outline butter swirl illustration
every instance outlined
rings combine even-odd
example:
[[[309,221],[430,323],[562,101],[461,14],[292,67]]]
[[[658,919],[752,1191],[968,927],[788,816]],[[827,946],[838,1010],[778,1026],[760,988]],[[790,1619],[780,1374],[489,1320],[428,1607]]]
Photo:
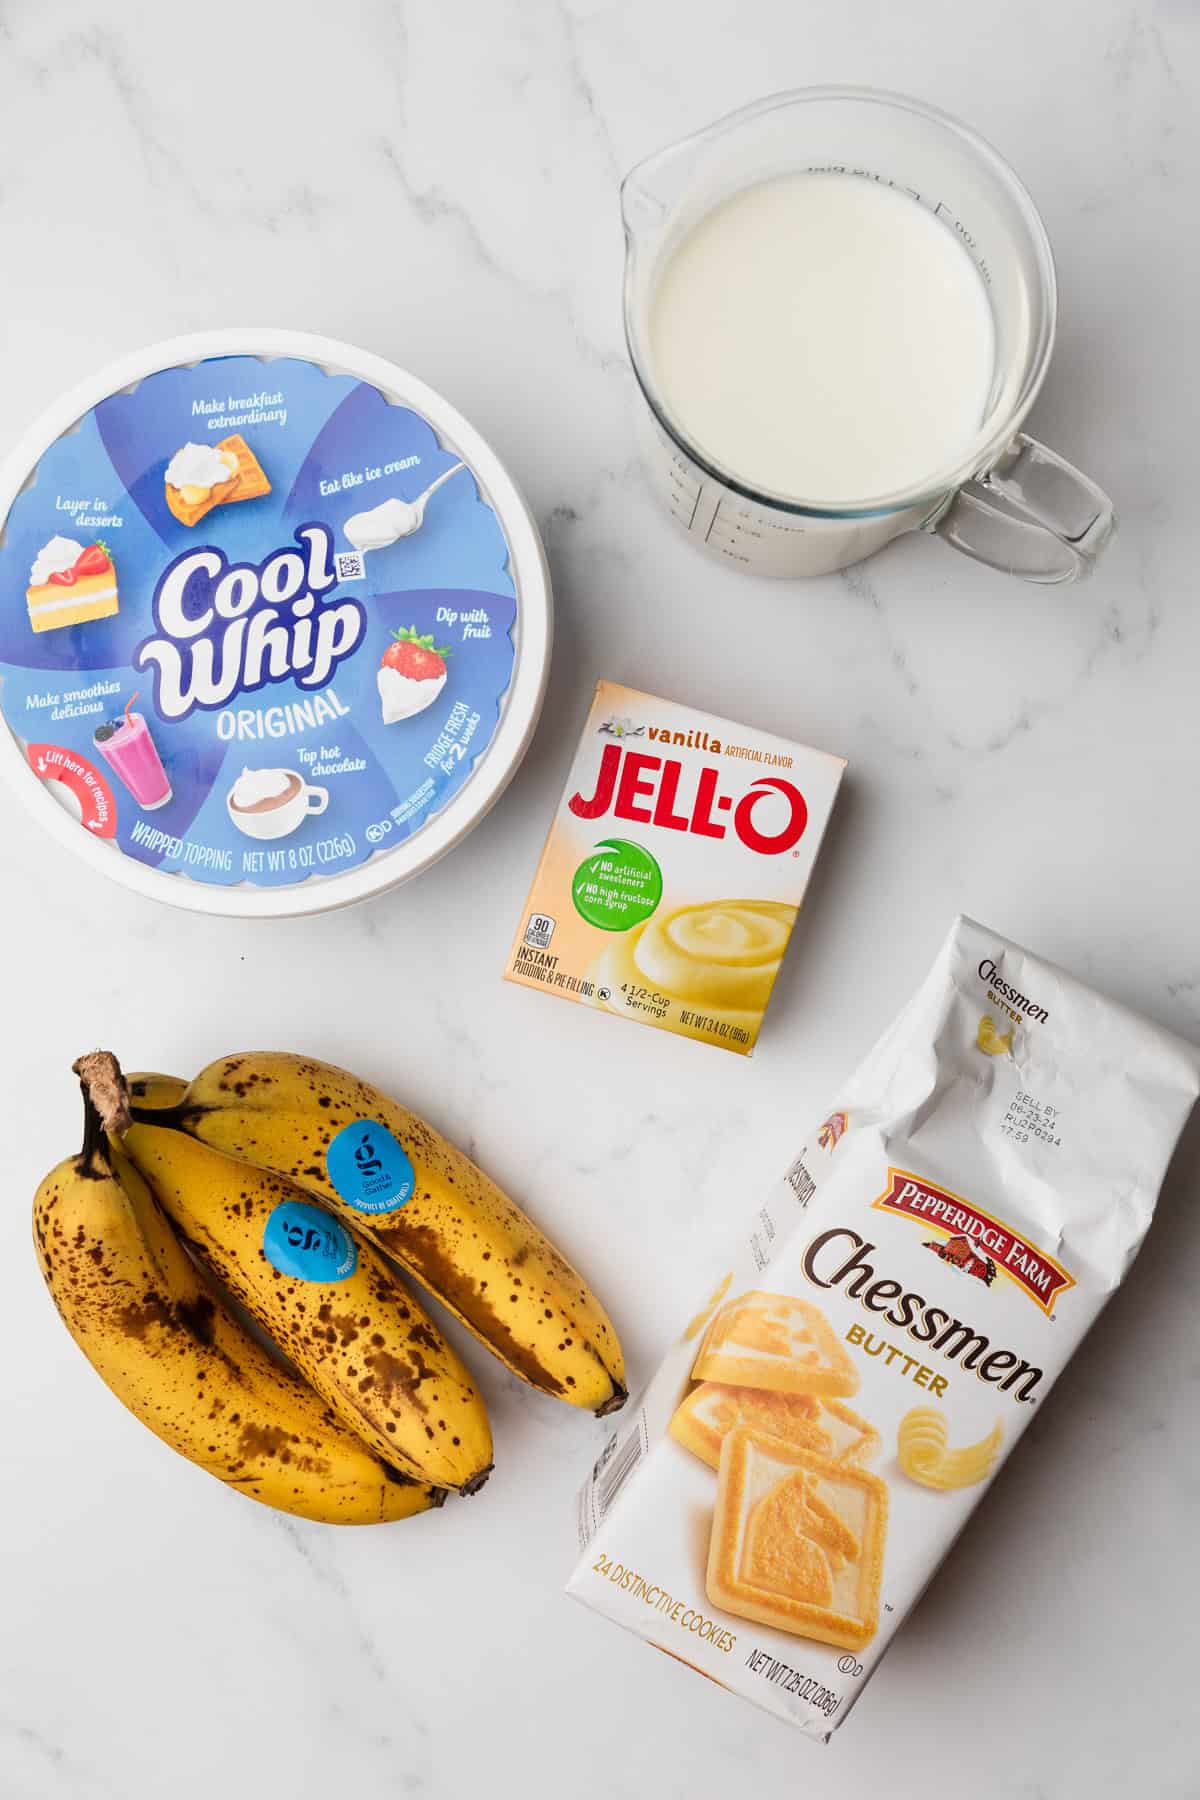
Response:
[[[710,1037],[712,1027],[679,1015],[695,1008],[705,1019],[729,1026],[753,1040],[768,1001],[796,916],[796,908],[782,903],[730,898],[684,906],[649,919],[604,951],[591,973],[597,987],[609,989],[609,1007],[622,1013],[631,1010],[630,995],[648,989],[669,1003],[672,1030],[699,1037]]]
[[[1002,1425],[999,1421],[988,1436],[974,1444],[956,1449],[949,1449],[946,1421],[940,1413],[930,1408],[914,1408],[901,1420],[898,1430],[898,1460],[903,1471],[914,1481],[936,1490],[951,1490],[974,1485],[986,1479],[994,1467],[1003,1439]]]

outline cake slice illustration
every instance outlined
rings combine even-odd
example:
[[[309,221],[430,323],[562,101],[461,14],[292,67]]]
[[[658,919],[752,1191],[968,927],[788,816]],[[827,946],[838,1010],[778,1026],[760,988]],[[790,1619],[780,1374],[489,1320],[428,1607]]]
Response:
[[[173,516],[183,525],[193,527],[217,506],[261,497],[271,492],[271,484],[261,465],[243,437],[235,432],[214,445],[204,445],[188,442],[174,453],[165,471],[165,495],[167,505]]]
[[[804,1448],[746,1427],[731,1431],[722,1448],[706,1582],[709,1601],[728,1612],[802,1637],[860,1651],[877,1633],[888,1511],[886,1483],[865,1469],[830,1462]]]
[[[120,608],[116,571],[108,546],[98,539],[86,546],[75,539],[55,535],[41,548],[32,566],[26,595],[30,624],[36,634],[114,616]]]

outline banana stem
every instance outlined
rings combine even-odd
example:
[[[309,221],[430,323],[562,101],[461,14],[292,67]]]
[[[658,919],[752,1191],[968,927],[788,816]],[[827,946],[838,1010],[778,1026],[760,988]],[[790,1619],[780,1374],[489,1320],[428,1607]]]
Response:
[[[122,1134],[130,1124],[128,1090],[118,1061],[110,1051],[95,1051],[79,1058],[71,1067],[79,1079],[85,1110],[84,1138],[79,1160],[80,1172],[94,1176],[106,1173],[109,1166],[107,1133]]]
[[[80,1085],[84,1106],[84,1127],[83,1140],[77,1163],[80,1174],[91,1179],[103,1179],[110,1171],[110,1156],[108,1142],[101,1117],[85,1084],[81,1080]]]

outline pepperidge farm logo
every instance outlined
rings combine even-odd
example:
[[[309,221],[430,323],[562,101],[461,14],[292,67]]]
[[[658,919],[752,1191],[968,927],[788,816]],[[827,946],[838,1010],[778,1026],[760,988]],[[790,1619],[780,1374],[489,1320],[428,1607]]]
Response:
[[[901,1216],[939,1235],[925,1245],[962,1273],[975,1277],[990,1287],[998,1273],[1010,1279],[1049,1316],[1059,1296],[1077,1283],[1054,1259],[971,1202],[921,1179],[910,1172],[890,1167],[888,1187],[872,1204],[878,1209]]]

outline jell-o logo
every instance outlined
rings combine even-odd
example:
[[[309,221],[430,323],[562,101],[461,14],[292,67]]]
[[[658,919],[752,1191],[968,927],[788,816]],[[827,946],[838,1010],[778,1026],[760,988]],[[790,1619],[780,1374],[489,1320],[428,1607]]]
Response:
[[[603,749],[595,790],[589,799],[578,791],[567,801],[569,811],[578,818],[592,821],[610,811],[618,818],[716,839],[725,839],[730,822],[737,838],[748,848],[764,855],[778,855],[793,848],[804,834],[809,812],[802,792],[790,782],[778,777],[760,777],[735,805],[730,795],[719,792],[719,768],[706,764],[696,774],[694,792],[681,794],[684,763],[611,744]],[[755,825],[755,812],[761,801],[781,795],[789,806],[785,824],[774,833],[764,833]]]

